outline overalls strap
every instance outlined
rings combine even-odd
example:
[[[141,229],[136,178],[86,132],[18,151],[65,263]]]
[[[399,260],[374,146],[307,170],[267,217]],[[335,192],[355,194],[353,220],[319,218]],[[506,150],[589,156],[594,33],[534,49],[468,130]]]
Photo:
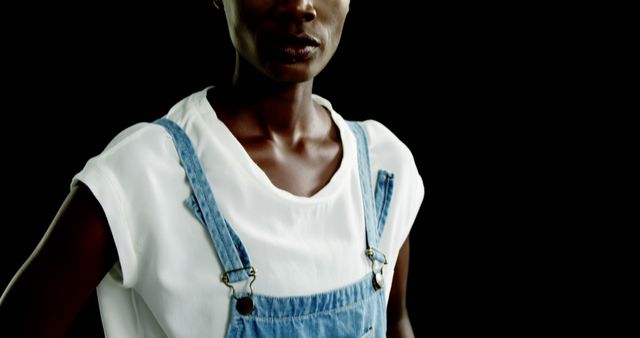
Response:
[[[237,235],[219,211],[213,192],[191,142],[188,136],[180,126],[170,120],[163,118],[154,122],[164,127],[172,137],[182,165],[185,171],[193,193],[185,202],[196,214],[205,225],[211,238],[220,261],[225,271],[225,275],[228,282],[232,283],[248,279],[254,272],[247,252]]]
[[[356,138],[357,142],[358,164],[366,230],[367,250],[366,254],[371,259],[386,264],[386,258],[384,254],[378,250],[379,246],[379,241],[387,214],[388,204],[390,200],[393,186],[393,175],[381,170],[378,173],[374,199],[374,191],[372,183],[371,170],[366,132],[359,122],[347,121]]]

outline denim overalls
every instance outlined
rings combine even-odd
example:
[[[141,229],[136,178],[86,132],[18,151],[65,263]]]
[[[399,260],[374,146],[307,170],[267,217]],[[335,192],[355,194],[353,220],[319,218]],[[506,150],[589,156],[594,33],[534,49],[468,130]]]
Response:
[[[177,124],[167,119],[161,119],[154,122],[165,127],[173,139],[193,193],[185,202],[207,228],[224,271],[221,279],[233,292],[227,337],[330,337],[335,338],[386,337],[386,307],[382,268],[386,261],[385,255],[377,250],[393,189],[393,175],[381,169],[378,174],[375,192],[372,187],[366,135],[362,127],[357,122],[348,122],[357,140],[359,174],[364,208],[367,248],[364,254],[371,260],[372,271],[354,284],[327,292],[309,296],[289,297],[272,297],[254,294],[251,287],[256,278],[255,270],[240,239],[217,207],[213,193],[188,136]],[[248,292],[237,290],[235,286],[239,281],[248,284]]]

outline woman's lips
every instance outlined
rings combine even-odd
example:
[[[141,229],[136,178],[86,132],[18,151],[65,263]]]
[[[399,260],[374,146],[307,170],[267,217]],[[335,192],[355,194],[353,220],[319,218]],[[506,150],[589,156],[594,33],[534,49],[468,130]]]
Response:
[[[271,46],[271,50],[274,55],[280,62],[287,63],[294,63],[309,60],[318,49],[321,44],[320,40],[308,34],[304,33],[302,34],[281,36],[272,40]]]
[[[280,49],[283,60],[288,63],[293,63],[308,60],[311,56],[317,49],[317,46],[305,45],[285,45]]]

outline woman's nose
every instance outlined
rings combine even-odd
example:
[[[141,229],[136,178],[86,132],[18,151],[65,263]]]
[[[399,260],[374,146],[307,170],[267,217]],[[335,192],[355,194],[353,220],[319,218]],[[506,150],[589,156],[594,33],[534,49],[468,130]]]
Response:
[[[276,13],[281,19],[306,22],[311,21],[315,19],[317,15],[316,9],[314,5],[315,0],[283,0],[278,2],[277,6]]]

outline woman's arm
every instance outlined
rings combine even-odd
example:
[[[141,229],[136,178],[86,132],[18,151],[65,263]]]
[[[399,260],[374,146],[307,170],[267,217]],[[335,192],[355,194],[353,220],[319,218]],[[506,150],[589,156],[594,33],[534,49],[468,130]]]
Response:
[[[117,254],[107,221],[100,205],[87,187],[81,183],[73,187],[43,238],[29,258],[14,277],[0,299],[0,326],[4,332],[13,332],[22,337],[63,337],[65,333],[89,296],[117,260]]]
[[[395,267],[393,280],[387,310],[387,333],[388,337],[399,338],[413,338],[414,335],[406,306],[406,294],[409,263],[409,238],[407,238],[401,248],[399,254]]]

